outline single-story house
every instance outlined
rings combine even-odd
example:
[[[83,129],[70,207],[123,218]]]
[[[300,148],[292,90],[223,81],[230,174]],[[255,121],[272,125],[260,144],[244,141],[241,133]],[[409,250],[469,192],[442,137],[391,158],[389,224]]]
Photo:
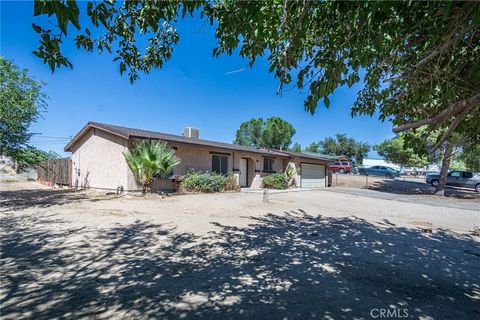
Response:
[[[224,174],[233,173],[241,187],[260,188],[262,184],[262,177],[277,172],[284,172],[289,163],[295,166],[297,173],[294,179],[297,187],[324,187],[328,185],[327,165],[330,160],[316,155],[290,152],[271,149],[260,149],[227,143],[199,139],[199,130],[194,128],[185,128],[182,136],[93,122],[88,122],[72,139],[65,147],[65,151],[72,152],[72,187],[81,188],[116,189],[121,186],[126,191],[137,191],[141,188],[136,184],[133,174],[126,162],[123,153],[132,149],[135,141],[148,139],[165,141],[175,152],[181,163],[175,168],[173,176],[178,177],[187,173],[190,169],[213,172],[218,172]],[[161,188],[166,186],[156,186]]]

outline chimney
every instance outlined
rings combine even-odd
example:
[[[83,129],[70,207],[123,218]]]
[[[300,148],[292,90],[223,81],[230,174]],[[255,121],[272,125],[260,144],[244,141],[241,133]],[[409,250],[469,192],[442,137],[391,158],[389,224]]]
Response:
[[[188,138],[195,139],[199,139],[199,129],[197,128],[190,127],[186,127],[184,128],[183,129],[183,136]]]

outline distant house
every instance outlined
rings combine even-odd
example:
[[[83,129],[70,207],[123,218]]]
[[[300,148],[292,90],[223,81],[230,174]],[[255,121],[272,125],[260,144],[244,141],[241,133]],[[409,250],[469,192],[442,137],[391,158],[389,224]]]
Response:
[[[115,189],[120,186],[129,191],[136,191],[140,189],[135,182],[133,174],[125,161],[123,153],[131,149],[135,141],[148,139],[165,141],[169,146],[175,150],[176,156],[180,158],[181,162],[175,169],[173,177],[178,177],[187,173],[190,169],[220,173],[224,174],[231,173],[235,175],[240,186],[260,189],[263,176],[278,172],[283,172],[289,164],[294,165],[297,170],[294,180],[297,187],[327,187],[327,166],[330,159],[316,155],[290,152],[271,149],[261,149],[226,143],[199,139],[199,130],[194,128],[185,128],[182,136],[93,122],[88,122],[72,140],[65,146],[65,151],[72,152],[72,186],[82,188]]]

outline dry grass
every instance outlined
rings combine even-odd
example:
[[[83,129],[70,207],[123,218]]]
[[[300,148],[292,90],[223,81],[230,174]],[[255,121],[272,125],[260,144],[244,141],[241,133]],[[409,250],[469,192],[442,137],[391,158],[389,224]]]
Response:
[[[374,187],[376,182],[377,183],[385,179],[377,177],[359,175],[345,174],[333,174],[332,179],[332,187],[336,187],[359,188],[367,188]]]

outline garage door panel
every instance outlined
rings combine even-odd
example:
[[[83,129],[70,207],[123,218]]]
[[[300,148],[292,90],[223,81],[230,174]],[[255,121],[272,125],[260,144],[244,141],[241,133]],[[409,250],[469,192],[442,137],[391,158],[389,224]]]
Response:
[[[314,188],[325,187],[325,166],[321,165],[303,164],[302,163],[301,182],[301,186],[305,188]]]

